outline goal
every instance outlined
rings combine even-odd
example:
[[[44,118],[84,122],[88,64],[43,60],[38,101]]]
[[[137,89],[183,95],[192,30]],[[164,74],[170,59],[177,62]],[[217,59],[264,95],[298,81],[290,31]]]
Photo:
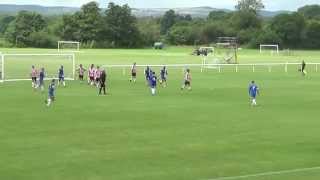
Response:
[[[61,66],[64,66],[65,76],[65,80],[75,80],[75,54],[0,54],[0,59],[1,75],[0,82],[11,81],[17,81],[30,80],[31,67],[34,66],[39,70],[44,67],[47,79],[52,79],[58,77],[58,70]]]
[[[211,54],[213,55],[214,53],[214,47],[200,47],[199,50],[201,52],[205,52],[205,54],[208,54],[206,55]]]
[[[216,45],[216,51],[214,55],[217,60],[221,63],[228,64],[238,64],[238,39],[235,37],[218,37]]]
[[[61,51],[78,52],[80,51],[80,42],[74,41],[58,41],[58,49],[59,53]]]
[[[260,44],[260,52],[261,54],[267,50],[268,50],[272,53],[271,54],[277,53],[275,54],[279,54],[279,45],[273,44]]]

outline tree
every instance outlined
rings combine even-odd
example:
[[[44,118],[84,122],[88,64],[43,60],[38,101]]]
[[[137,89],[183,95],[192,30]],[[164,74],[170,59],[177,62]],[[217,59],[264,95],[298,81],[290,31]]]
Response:
[[[84,44],[100,40],[101,35],[103,27],[102,24],[102,17],[98,3],[94,2],[89,2],[81,7],[81,10],[72,15],[64,15],[62,19],[62,23],[60,27],[60,33],[63,40],[74,40],[83,42]]]
[[[263,5],[262,0],[239,0],[237,5],[234,7],[239,11],[251,11],[255,13],[256,15],[260,10],[264,9],[264,3]]]
[[[189,24],[175,24],[170,30],[167,37],[170,43],[176,45],[194,45],[195,43],[199,38],[199,33],[196,28]]]
[[[273,30],[269,27],[271,26],[265,26],[258,34],[254,41],[252,41],[252,46],[258,47],[261,44],[282,44],[282,41],[278,34]]]
[[[215,21],[226,20],[228,17],[229,13],[228,13],[224,11],[211,11],[209,14],[207,19],[211,21]]]
[[[6,38],[12,43],[23,45],[30,45],[30,41],[29,37],[31,33],[40,31],[47,27],[47,25],[45,21],[41,15],[37,13],[33,12],[24,11],[20,11],[17,16],[15,20],[11,22],[6,32]]]
[[[131,14],[131,10],[129,6],[127,5],[120,6],[113,3],[109,3],[107,10],[105,11],[105,15],[104,19],[105,23],[105,36],[106,40],[110,41],[115,47],[127,47],[127,48],[139,46],[141,42],[141,37],[138,29],[136,24],[137,22],[136,18]]]
[[[4,16],[6,17],[2,17],[0,21],[0,34],[4,34],[6,31],[10,23],[15,20],[15,17],[13,16]]]
[[[169,12],[168,10],[162,18],[161,21],[160,31],[162,35],[163,35],[167,34],[170,29],[176,22],[176,15],[174,10],[169,10]]]
[[[221,24],[214,23],[210,23],[205,25],[204,26],[201,32],[201,42],[205,44],[209,44],[216,41],[218,37],[221,37],[226,35],[224,31],[223,26],[221,26]]]
[[[308,19],[316,19],[320,20],[320,5],[308,5],[303,7],[302,7],[298,9],[298,12],[303,15]]]
[[[314,21],[310,21],[307,26],[305,32],[305,36],[303,44],[306,48],[320,48],[320,40],[319,42],[320,36],[320,22],[318,21],[312,20]]]
[[[301,45],[302,34],[305,28],[306,24],[305,18],[300,14],[296,13],[292,13],[294,14],[281,14],[276,16],[272,19],[271,26],[270,26],[273,31],[276,32],[283,42],[283,45],[289,47],[295,47]]]
[[[157,19],[150,17],[145,17],[147,18],[142,18],[138,19],[138,21],[137,25],[142,37],[143,37],[143,44],[149,46],[151,46],[155,43],[153,42],[161,41],[160,29],[160,25]]]
[[[239,30],[252,29],[260,29],[261,27],[262,22],[261,18],[258,17],[254,12],[250,11],[239,11],[235,12],[231,19],[231,23],[235,29]]]
[[[94,2],[89,2],[81,7],[81,10],[77,16],[76,15],[80,30],[80,38],[82,42],[86,43],[90,41],[96,41],[100,39],[100,34],[102,31],[102,17],[100,11],[100,9],[98,3]]]
[[[79,13],[75,13],[74,15],[63,15],[62,20],[62,22],[59,29],[59,35],[61,36],[62,40],[79,41],[81,41],[81,35],[80,26],[78,22],[77,21],[78,18],[76,17],[80,17]]]

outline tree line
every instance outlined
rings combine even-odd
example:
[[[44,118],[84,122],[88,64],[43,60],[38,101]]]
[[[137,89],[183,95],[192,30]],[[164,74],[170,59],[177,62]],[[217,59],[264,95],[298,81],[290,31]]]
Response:
[[[146,17],[138,18],[132,15],[131,8],[127,5],[118,5],[114,3],[109,3],[108,7],[103,11],[97,2],[90,2],[82,6],[80,10],[74,14],[57,16],[43,16],[35,12],[21,11],[15,16],[5,16],[0,17],[0,35],[4,41],[0,41],[0,46],[17,47],[30,47],[55,48],[58,40],[63,40],[80,41],[83,48],[128,48],[151,47],[153,43],[159,41],[174,45],[208,45],[214,43],[220,36],[236,37],[239,39],[239,43],[244,46],[255,48],[260,44],[278,44],[284,48],[320,48],[320,5],[309,5],[299,8],[296,12],[280,14],[271,18],[262,17],[259,12],[265,8],[261,0],[239,0],[235,7],[235,11],[228,12],[224,11],[212,11],[207,18],[193,18],[189,15],[181,15],[172,10],[167,11],[162,17]]]

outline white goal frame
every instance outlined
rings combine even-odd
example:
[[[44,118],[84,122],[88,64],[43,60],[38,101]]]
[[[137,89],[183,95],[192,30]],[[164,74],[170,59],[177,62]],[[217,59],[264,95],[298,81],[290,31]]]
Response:
[[[212,52],[213,55],[214,53],[215,48],[213,47],[200,47],[199,50],[211,50]]]
[[[276,51],[278,55],[279,53],[279,45],[275,44],[260,44],[260,55],[263,51],[263,47],[272,47],[276,48]]]
[[[75,55],[73,54],[0,54],[0,62],[2,66],[1,67],[1,78],[0,82],[20,81],[22,81],[30,80],[30,78],[22,79],[5,79],[6,75],[5,74],[5,67],[6,57],[15,56],[67,56],[71,57],[72,63],[72,77],[70,78],[64,78],[67,80],[75,80],[75,70],[76,72]]]
[[[76,44],[77,46],[76,50],[74,51],[70,51],[73,52],[79,52],[80,50],[80,42],[76,41],[58,41],[58,52],[63,51],[62,49],[61,51],[61,44]]]

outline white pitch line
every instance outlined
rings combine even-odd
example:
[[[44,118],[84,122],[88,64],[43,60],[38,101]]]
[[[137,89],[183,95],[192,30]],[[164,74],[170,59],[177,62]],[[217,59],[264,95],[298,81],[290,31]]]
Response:
[[[300,172],[304,172],[316,170],[320,170],[320,166],[316,167],[308,168],[294,169],[290,170],[276,171],[267,172],[263,173],[253,174],[239,176],[227,177],[222,177],[210,179],[206,179],[209,180],[234,180],[250,178],[255,177],[271,176],[276,175],[288,174]]]

